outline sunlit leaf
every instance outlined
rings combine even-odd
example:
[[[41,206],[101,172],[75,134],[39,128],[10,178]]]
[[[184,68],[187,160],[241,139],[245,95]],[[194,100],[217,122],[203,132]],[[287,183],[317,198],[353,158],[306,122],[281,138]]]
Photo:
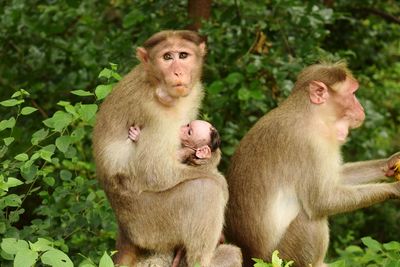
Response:
[[[33,107],[24,107],[23,109],[22,107],[21,114],[24,115],[28,115],[36,111],[37,109]]]
[[[73,264],[69,257],[63,252],[59,250],[53,249],[54,250],[49,250],[44,253],[41,257],[43,264],[46,264],[55,267],[71,267],[74,265]]]

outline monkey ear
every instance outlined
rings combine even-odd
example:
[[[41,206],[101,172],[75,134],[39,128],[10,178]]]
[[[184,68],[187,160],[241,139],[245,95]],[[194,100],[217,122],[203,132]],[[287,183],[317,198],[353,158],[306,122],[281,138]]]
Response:
[[[201,147],[197,149],[196,148],[195,154],[197,158],[203,159],[207,159],[211,157],[211,150],[209,146],[207,145],[205,145]]]
[[[201,55],[203,58],[206,54],[207,53],[206,46],[205,42],[203,42],[199,44],[199,48],[201,53]]]
[[[148,54],[145,48],[141,47],[138,47],[136,50],[136,57],[143,63],[147,63],[149,60]]]
[[[325,103],[329,96],[329,90],[327,86],[322,82],[318,81],[311,81],[309,85],[309,89],[310,101],[315,104],[321,104]]]

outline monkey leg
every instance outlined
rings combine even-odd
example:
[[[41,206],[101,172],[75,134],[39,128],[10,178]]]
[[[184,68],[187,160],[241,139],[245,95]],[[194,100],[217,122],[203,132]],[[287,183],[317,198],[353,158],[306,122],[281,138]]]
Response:
[[[116,244],[116,248],[117,252],[113,257],[114,264],[118,265],[123,266],[133,267],[137,259],[139,253],[138,248],[131,243],[129,239],[127,239],[125,234],[123,234],[120,230],[118,234]]]
[[[197,179],[186,183],[191,187],[187,192],[191,195],[192,200],[190,209],[186,210],[186,214],[181,222],[183,238],[183,245],[186,250],[186,259],[189,266],[194,266],[197,262],[203,267],[212,266],[212,260],[222,232],[224,220],[224,213],[226,201],[223,191],[218,183],[211,179]]]
[[[302,210],[289,226],[277,248],[282,258],[286,260],[293,260],[296,267],[307,267],[311,265],[317,267],[325,266],[324,262],[323,262],[329,241],[329,232],[328,223],[326,218],[314,219],[309,218]]]
[[[168,253],[175,250],[179,247],[184,247],[186,251],[186,260],[191,267],[200,262],[202,267],[209,267],[222,232],[225,206],[227,201],[226,194],[226,185],[210,177],[186,181],[169,190],[155,193],[145,192],[122,195],[115,191],[112,197],[114,201],[112,205],[115,210],[119,226],[123,227],[126,238],[136,247],[142,249],[159,253]]]

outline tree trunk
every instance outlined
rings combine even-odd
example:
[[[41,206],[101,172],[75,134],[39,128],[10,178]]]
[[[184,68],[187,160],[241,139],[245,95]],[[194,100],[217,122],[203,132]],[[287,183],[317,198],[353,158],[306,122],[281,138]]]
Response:
[[[192,24],[188,26],[188,29],[192,30],[197,31],[201,28],[201,20],[208,20],[211,14],[211,6],[212,0],[189,0],[188,3],[188,13],[189,17],[193,22]]]

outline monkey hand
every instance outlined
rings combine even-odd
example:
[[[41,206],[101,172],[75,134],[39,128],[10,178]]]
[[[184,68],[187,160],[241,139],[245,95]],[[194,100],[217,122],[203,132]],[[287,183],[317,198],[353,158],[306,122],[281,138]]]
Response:
[[[385,169],[385,175],[389,177],[395,176],[394,177],[399,180],[400,180],[400,152],[393,154],[389,159],[388,159],[386,168]]]
[[[140,131],[141,131],[139,127],[135,125],[136,126],[132,126],[129,128],[128,137],[128,138],[134,142],[138,141],[139,135],[140,135]]]

